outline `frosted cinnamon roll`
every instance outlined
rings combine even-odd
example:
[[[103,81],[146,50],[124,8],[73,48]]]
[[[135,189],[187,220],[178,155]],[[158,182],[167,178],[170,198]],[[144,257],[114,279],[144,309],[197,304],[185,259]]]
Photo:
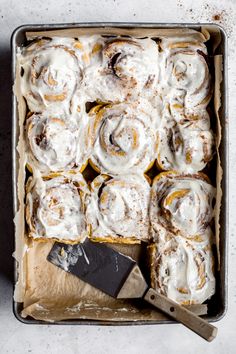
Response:
[[[90,160],[91,164],[98,172],[107,173],[113,175],[128,173],[142,173],[151,167],[154,162],[157,146],[157,142],[156,133],[152,126],[152,116],[136,104],[121,103],[121,104],[102,106],[97,106],[90,112],[91,122],[91,128],[90,135],[92,140],[91,144],[93,148]]]
[[[175,301],[183,305],[200,304],[207,300],[215,293],[214,260],[211,248],[211,243],[209,240],[204,247],[199,247],[197,243],[192,243],[180,237],[170,240],[160,252],[158,244],[153,244],[149,247],[151,266],[151,286],[162,294]]]
[[[146,94],[152,97],[152,90],[155,86],[158,76],[158,52],[156,44],[153,40],[148,38],[144,39],[124,38],[119,37],[106,40],[100,50],[101,55],[100,64],[95,72],[89,71],[86,74],[89,78],[97,74],[95,84],[92,84],[90,88],[94,90],[95,99],[99,99],[104,102],[106,101],[117,102],[125,101],[131,98],[136,98],[141,94],[143,98]]]
[[[215,188],[209,182],[208,177],[201,173],[191,175],[178,173],[169,171],[160,174],[154,179],[151,192],[150,215],[151,228],[154,239],[158,240],[167,234],[178,235],[192,240],[203,241],[208,231],[207,231],[214,214]]]
[[[138,243],[149,240],[149,220],[148,211],[150,199],[150,186],[145,177],[138,175],[130,174],[112,178],[106,175],[100,175],[91,183],[91,195],[87,201],[87,209],[86,211],[87,221],[91,228],[91,238],[97,241],[121,243]]]
[[[86,166],[88,150],[89,150],[86,131],[89,127],[84,126],[83,129],[79,128],[77,124],[72,121],[68,121],[67,117],[62,115],[54,115],[48,112],[34,114],[27,119],[26,124],[26,133],[28,145],[28,162],[29,166],[36,167],[42,172],[47,173],[51,171],[62,171],[76,168],[82,172]]]
[[[43,240],[52,239],[69,243],[73,243],[81,241],[87,236],[87,229],[85,217],[85,205],[84,200],[89,191],[86,183],[81,174],[77,173],[55,173],[45,177],[29,178],[26,187],[27,196],[26,197],[26,218],[29,229],[29,236],[35,239]]]
[[[168,98],[168,101],[163,111],[163,115],[171,116],[180,126],[190,127],[189,128],[197,130],[210,130],[210,118],[208,113],[205,107],[201,107],[193,108],[185,106],[183,90],[172,90],[172,96]]]
[[[40,39],[25,49],[20,57],[21,75],[21,88],[23,96],[25,97],[30,111],[35,112],[39,112],[45,109],[51,109],[61,112],[63,111],[67,113],[77,108],[73,108],[73,97],[75,92],[79,87],[81,83],[83,75],[83,69],[81,60],[80,60],[76,46],[78,42],[73,39],[67,38],[55,38],[48,39]]]
[[[206,46],[202,43],[194,41],[189,41],[187,37],[186,40],[170,39],[163,40],[162,45],[163,52],[160,71],[162,76],[161,79],[161,84],[164,88],[164,92],[171,97],[173,94],[172,90],[182,90],[184,97],[184,105],[191,108],[198,107],[206,107],[210,100],[211,96],[210,74],[209,72]]]
[[[180,172],[191,173],[201,171],[213,157],[214,137],[212,132],[209,128],[209,118],[207,112],[196,112],[188,115],[182,115],[182,119],[179,119],[179,124],[174,120],[172,116],[167,117],[163,117],[163,120],[158,131],[157,165],[160,170],[175,170]],[[206,128],[208,130],[202,130],[202,128]]]

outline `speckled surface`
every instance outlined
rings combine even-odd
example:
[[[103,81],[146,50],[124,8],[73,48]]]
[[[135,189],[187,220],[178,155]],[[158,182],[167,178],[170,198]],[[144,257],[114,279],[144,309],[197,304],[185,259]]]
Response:
[[[236,7],[236,0],[203,1],[181,0],[160,1],[152,0],[141,1],[135,0],[107,0],[68,1],[60,0],[48,2],[24,0],[0,0],[0,105],[1,109],[0,126],[0,198],[2,207],[0,214],[0,236],[1,240],[0,253],[0,354],[15,353],[21,354],[30,353],[86,353],[95,354],[116,353],[146,353],[199,353],[230,354],[236,352],[235,320],[236,312],[236,220],[235,216],[236,190],[236,99],[236,70],[235,53],[236,39],[235,35]],[[13,248],[12,200],[11,187],[11,71],[10,38],[12,31],[19,25],[29,23],[52,23],[73,22],[96,21],[193,22],[213,22],[221,24],[227,31],[229,38],[229,104],[230,164],[229,168],[230,174],[229,184],[230,196],[229,261],[229,306],[227,314],[217,325],[219,329],[218,336],[214,342],[207,343],[180,325],[139,326],[129,327],[69,326],[31,326],[22,324],[15,319],[12,310],[12,300],[13,264],[11,256]]]

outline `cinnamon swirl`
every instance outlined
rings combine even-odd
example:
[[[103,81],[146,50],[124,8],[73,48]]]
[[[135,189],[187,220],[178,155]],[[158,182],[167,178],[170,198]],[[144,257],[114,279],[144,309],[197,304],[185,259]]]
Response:
[[[215,188],[209,182],[208,177],[201,173],[192,175],[175,173],[177,172],[163,172],[154,179],[151,192],[150,219],[153,237],[158,240],[167,234],[175,236],[179,235],[188,239],[194,239],[200,241],[204,240],[207,233],[211,221],[214,215]]]
[[[150,186],[146,179],[140,175],[129,174],[115,177],[113,178],[107,175],[100,175],[91,183],[91,195],[87,201],[87,209],[86,214],[88,223],[91,227],[91,238],[97,241],[121,243],[138,243],[149,240],[149,218],[148,213],[150,198]]]
[[[73,106],[73,101],[76,91],[80,85],[83,77],[83,67],[76,46],[77,43],[74,39],[54,37],[50,39],[40,39],[31,45],[25,48],[21,56],[20,61],[22,77],[21,80],[21,88],[23,96],[25,97],[30,111],[35,112],[40,112],[46,109],[52,109],[61,112],[70,113],[78,108]]]
[[[211,247],[211,243],[209,239],[205,242],[204,246],[194,242],[191,242],[181,237],[176,237],[169,240],[161,250],[158,244],[154,244],[149,246],[151,265],[151,286],[162,294],[175,301],[183,305],[200,304],[211,297],[215,292],[214,262]]]
[[[97,106],[90,112],[91,120],[91,130],[90,134],[92,142],[91,144],[93,148],[92,153],[90,157],[90,161],[92,165],[97,171],[113,175],[129,173],[142,173],[151,167],[154,162],[157,146],[157,142],[156,133],[154,127],[153,117],[137,104],[131,104],[123,103],[113,105],[101,106]]]
[[[214,136],[212,132],[209,128],[210,124],[208,115],[206,111],[188,111],[188,114],[178,112],[175,113],[176,119],[170,113],[166,113],[158,130],[157,164],[159,169],[164,170],[175,170],[180,172],[191,173],[201,171],[213,157]]]
[[[26,189],[27,193],[26,200],[26,218],[29,228],[29,236],[35,239],[43,240],[52,239],[59,240],[64,242],[71,243],[82,241],[87,235],[87,229],[85,217],[85,206],[84,199],[89,192],[86,183],[81,174],[68,172],[63,174],[55,173],[41,178],[40,176],[34,178],[30,177],[27,183]]]
[[[210,72],[209,74],[207,51],[206,46],[202,43],[195,41],[186,39],[170,38],[162,41],[162,58],[160,61],[161,84],[164,94],[171,97],[174,91],[177,90],[181,91],[184,98],[184,105],[189,108],[206,107],[211,98]]]
[[[155,42],[151,38],[142,39],[126,38],[118,37],[105,40],[103,44],[99,43],[98,45],[100,56],[97,55],[98,59],[96,69],[87,70],[85,75],[87,83],[87,89],[89,93],[95,100],[99,100],[105,102],[119,102],[132,100],[136,100],[139,96],[146,97],[152,97],[155,86],[158,79],[158,50]],[[96,82],[92,79],[96,74]]]
[[[70,121],[65,115],[52,114],[48,112],[44,112],[34,114],[27,119],[26,126],[26,132],[28,144],[28,163],[31,167],[31,171],[36,167],[45,174],[51,171],[63,171],[75,168],[82,172],[86,166],[89,149],[86,131],[89,127],[80,122],[79,127],[76,122]]]

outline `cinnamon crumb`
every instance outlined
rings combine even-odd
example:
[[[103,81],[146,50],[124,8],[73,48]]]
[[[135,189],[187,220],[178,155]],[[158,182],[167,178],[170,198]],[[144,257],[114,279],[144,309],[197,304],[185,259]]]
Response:
[[[216,14],[212,16],[212,20],[216,21],[220,21],[221,19],[221,14]]]

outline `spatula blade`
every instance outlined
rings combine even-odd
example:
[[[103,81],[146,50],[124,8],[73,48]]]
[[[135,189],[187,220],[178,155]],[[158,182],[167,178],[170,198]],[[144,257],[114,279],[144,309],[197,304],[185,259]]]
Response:
[[[103,244],[91,242],[87,238],[83,244],[70,245],[61,243],[55,243],[50,252],[47,258],[48,261],[68,272],[78,277],[82,280],[101,290],[110,296],[117,297],[126,280],[132,271],[136,264],[134,260],[122,254]],[[136,275],[137,271],[134,272]]]
[[[71,273],[93,286],[114,297],[119,298],[134,298],[143,297],[148,302],[165,313],[194,331],[207,340],[210,341],[214,339],[217,333],[217,328],[210,324],[206,321],[172,300],[152,289],[147,290],[148,287],[136,262],[130,258],[117,252],[103,244],[93,243],[87,239],[83,244],[74,245],[70,245],[59,243],[55,243],[48,256],[47,260],[66,271]]]

